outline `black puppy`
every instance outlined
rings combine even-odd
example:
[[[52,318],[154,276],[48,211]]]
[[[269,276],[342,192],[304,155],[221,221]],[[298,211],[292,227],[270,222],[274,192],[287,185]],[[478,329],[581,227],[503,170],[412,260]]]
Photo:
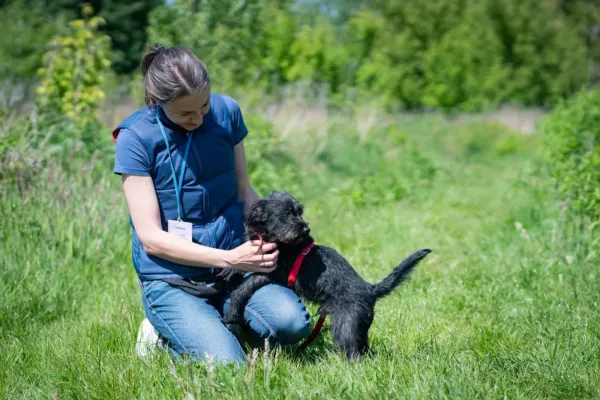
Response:
[[[305,257],[298,274],[294,289],[299,296],[306,300],[320,305],[319,312],[329,314],[331,318],[331,330],[334,343],[344,351],[349,359],[362,356],[368,349],[368,331],[373,321],[375,301],[388,294],[404,280],[418,263],[430,253],[429,249],[420,250],[409,256],[382,281],[374,285],[364,281],[337,250],[321,245],[312,248]],[[277,268],[269,274],[254,273],[230,294],[230,307],[222,320],[226,323],[243,323],[244,308],[252,295],[260,288],[270,283],[278,283],[287,286],[288,276],[296,258],[313,241],[308,224],[302,219],[303,207],[292,196],[285,192],[272,192],[267,198],[259,200],[250,208],[246,216],[247,236],[253,240],[260,239],[277,244],[279,251]]]

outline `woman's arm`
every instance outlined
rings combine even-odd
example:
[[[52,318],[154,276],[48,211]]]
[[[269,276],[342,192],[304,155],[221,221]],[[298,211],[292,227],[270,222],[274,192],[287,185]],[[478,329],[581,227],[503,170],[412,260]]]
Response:
[[[238,194],[239,200],[245,202],[245,211],[256,201],[260,198],[252,187],[249,181],[244,145],[243,141],[234,147],[235,161],[235,168],[238,185]]]
[[[159,207],[152,178],[147,176],[123,175],[122,180],[125,195],[134,226],[145,251],[149,254],[188,266],[223,268],[231,268],[248,271],[270,272],[274,267],[274,263],[277,258],[278,252],[276,251],[272,254],[264,254],[274,249],[276,245],[264,244],[261,249],[260,244],[248,242],[232,250],[222,250],[200,245],[186,240],[162,230],[160,219]]]

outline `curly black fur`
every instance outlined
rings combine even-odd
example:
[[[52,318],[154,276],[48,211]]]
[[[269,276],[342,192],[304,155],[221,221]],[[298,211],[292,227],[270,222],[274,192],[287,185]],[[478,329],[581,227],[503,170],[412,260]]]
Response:
[[[432,251],[427,248],[416,252],[405,259],[382,281],[373,285],[363,280],[346,260],[335,250],[323,245],[318,245],[312,249],[305,258],[297,278],[294,289],[299,296],[306,300],[320,305],[319,312],[330,314],[332,335],[335,344],[344,351],[349,359],[362,356],[368,349],[368,331],[373,321],[375,301],[388,294],[402,282],[419,262]],[[308,224],[302,219],[303,207],[295,198],[285,192],[272,192],[269,196],[254,203],[246,215],[247,236],[251,239],[258,239],[259,235],[267,242],[274,242],[278,245],[279,255],[277,268],[269,274],[255,273],[230,294],[230,307],[224,318],[224,323],[241,323],[243,319],[243,309],[254,292],[270,283],[287,284],[288,275],[298,254],[313,241]]]

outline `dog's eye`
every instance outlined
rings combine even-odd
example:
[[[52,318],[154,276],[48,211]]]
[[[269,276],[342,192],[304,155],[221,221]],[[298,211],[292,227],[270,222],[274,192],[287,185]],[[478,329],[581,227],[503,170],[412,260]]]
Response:
[[[291,215],[291,211],[292,210],[289,209],[285,210],[284,214],[285,216],[289,216]]]

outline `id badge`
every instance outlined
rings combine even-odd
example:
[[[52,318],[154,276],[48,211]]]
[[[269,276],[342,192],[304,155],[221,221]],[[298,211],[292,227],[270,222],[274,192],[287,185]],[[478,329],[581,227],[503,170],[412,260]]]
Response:
[[[173,220],[168,220],[168,232],[176,235],[188,241],[192,241],[192,224],[188,222]]]

